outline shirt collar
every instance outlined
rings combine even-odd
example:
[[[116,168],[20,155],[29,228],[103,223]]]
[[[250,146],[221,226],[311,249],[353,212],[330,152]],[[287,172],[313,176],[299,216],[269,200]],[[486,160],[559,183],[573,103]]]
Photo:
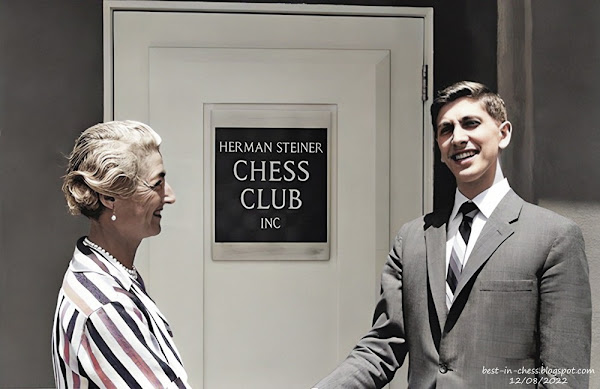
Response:
[[[113,263],[110,259],[105,257],[101,252],[97,251],[84,243],[85,237],[83,237],[78,240],[70,267],[73,272],[91,272],[110,275],[114,278],[127,290],[131,289],[133,282],[125,270]]]
[[[502,199],[510,189],[510,186],[506,178],[503,178],[496,182],[489,188],[481,193],[471,200],[478,208],[480,212],[487,220],[493,212]],[[457,187],[455,194],[455,200],[453,209],[451,214],[449,220],[453,220],[457,216],[460,206],[465,202],[470,200],[460,192]]]

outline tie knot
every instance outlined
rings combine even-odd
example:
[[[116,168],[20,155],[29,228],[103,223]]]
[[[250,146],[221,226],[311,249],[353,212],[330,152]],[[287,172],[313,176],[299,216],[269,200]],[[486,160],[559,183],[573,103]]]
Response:
[[[462,213],[463,215],[467,215],[477,209],[478,209],[475,203],[474,203],[470,201],[463,203],[459,209],[459,213]]]

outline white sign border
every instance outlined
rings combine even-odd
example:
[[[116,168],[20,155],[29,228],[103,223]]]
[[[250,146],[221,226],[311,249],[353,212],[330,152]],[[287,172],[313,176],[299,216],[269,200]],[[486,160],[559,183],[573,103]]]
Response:
[[[332,172],[335,170],[337,125],[337,106],[333,104],[266,104],[204,104],[204,126],[205,148],[204,152],[205,204],[210,210],[209,225],[205,226],[210,233],[212,259],[217,261],[236,260],[329,260],[331,255],[332,215],[331,199],[336,197],[336,187]],[[215,131],[216,127],[291,128],[327,128],[327,242],[216,242],[215,237],[215,140]]]

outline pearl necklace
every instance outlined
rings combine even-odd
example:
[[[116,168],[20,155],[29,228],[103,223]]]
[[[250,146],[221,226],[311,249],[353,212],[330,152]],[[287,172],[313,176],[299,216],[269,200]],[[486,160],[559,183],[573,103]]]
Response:
[[[111,262],[127,272],[128,275],[136,281],[138,277],[137,268],[132,264],[133,269],[128,268],[120,262],[108,252],[98,245],[92,242],[86,237],[84,241],[87,245],[95,249],[101,253],[106,258]]]

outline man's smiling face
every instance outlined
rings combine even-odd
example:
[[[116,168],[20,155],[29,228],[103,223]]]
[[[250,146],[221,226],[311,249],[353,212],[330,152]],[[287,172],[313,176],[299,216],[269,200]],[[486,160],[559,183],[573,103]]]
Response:
[[[442,161],[446,164],[456,178],[458,188],[465,196],[472,198],[493,185],[500,150],[505,148],[510,143],[511,127],[509,122],[499,123],[488,114],[480,101],[467,97],[462,97],[443,106],[438,115],[436,133],[436,138],[441,154]]]

